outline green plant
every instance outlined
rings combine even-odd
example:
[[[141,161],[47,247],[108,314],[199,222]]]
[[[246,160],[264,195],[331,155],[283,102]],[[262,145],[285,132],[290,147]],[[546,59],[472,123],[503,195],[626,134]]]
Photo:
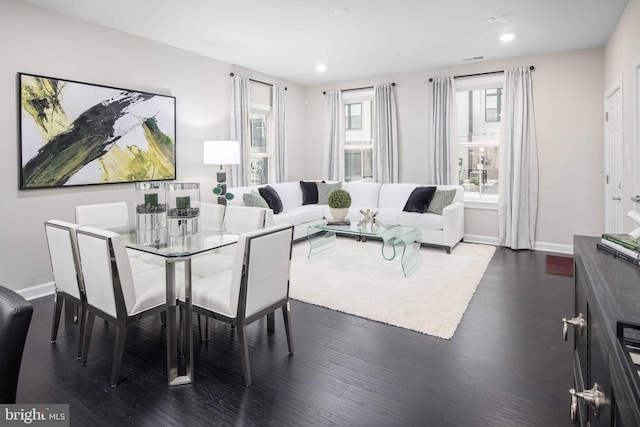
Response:
[[[330,208],[338,209],[347,208],[351,207],[352,200],[350,194],[346,190],[338,189],[331,192],[328,197],[328,204]]]

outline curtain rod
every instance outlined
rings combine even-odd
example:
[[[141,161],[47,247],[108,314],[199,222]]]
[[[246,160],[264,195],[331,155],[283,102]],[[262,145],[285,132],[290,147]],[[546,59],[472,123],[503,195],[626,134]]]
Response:
[[[505,73],[504,72],[503,70],[499,71],[495,71],[479,73],[463,75],[454,76],[454,78],[460,78],[477,76],[493,74],[501,73]],[[530,70],[534,72],[535,68],[533,65],[529,67]],[[428,82],[433,82],[434,78],[429,78]]]
[[[274,85],[270,83],[265,82],[253,79],[250,78],[249,81],[257,83],[266,85],[271,86],[273,87]],[[233,78],[235,74],[233,73],[234,72],[230,73],[231,78],[232,76]],[[284,90],[288,90],[288,88],[286,87],[284,87]]]
[[[369,86],[367,87],[353,88],[349,89],[345,89],[339,90],[342,92],[352,91],[359,90],[372,89],[375,87],[373,86]],[[394,86],[397,84],[394,82],[390,85]],[[326,95],[327,91],[323,91],[323,94]]]

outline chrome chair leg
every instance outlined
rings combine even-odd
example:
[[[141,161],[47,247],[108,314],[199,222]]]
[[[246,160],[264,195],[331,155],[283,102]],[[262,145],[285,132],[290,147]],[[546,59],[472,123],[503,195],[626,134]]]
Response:
[[[62,311],[64,299],[60,297],[56,294],[54,302],[54,307],[52,325],[51,338],[50,340],[52,343],[56,341]]]
[[[91,313],[92,312],[87,312],[87,316],[83,341],[82,345],[81,360],[81,365],[86,365],[88,353],[90,347],[91,337],[95,319],[95,314]]]
[[[267,329],[268,333],[273,333],[275,330],[275,312],[270,312],[272,313],[267,314]]]
[[[112,371],[111,382],[110,386],[114,387],[117,385],[124,352],[125,345],[128,326],[125,322],[117,322],[119,323],[117,327],[113,362]]]
[[[282,307],[283,317],[284,319],[285,329],[287,340],[289,353],[292,354],[294,353],[294,349],[292,331],[291,318],[290,305],[288,301],[287,304]]]
[[[250,369],[250,365],[248,349],[248,345],[246,337],[246,325],[242,324],[237,326],[237,333],[240,346],[241,357],[245,382],[246,387],[250,387],[252,382]]]

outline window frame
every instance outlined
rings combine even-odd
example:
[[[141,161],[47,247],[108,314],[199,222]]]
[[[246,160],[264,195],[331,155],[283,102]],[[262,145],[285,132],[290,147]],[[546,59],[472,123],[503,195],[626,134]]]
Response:
[[[345,130],[362,130],[363,102],[353,102],[344,104],[345,112]],[[358,105],[360,108],[360,114],[356,116],[352,114],[352,110],[355,105]],[[353,121],[354,117],[359,117],[359,126],[354,126]]]
[[[488,75],[459,78],[455,78],[455,87],[456,93],[478,90],[494,89],[499,88],[498,104],[501,113],[502,104],[501,100],[504,88],[504,73],[497,73]],[[488,209],[492,210],[497,209],[499,194],[484,194],[481,192],[473,192],[465,191],[464,196],[464,200],[465,206],[480,209]],[[496,146],[500,148],[500,143],[502,126],[500,126],[497,139],[497,143],[475,142],[471,141],[466,143],[461,143],[458,138],[456,149],[458,153],[463,146]],[[482,119],[486,123],[497,123],[494,121],[486,122],[486,94],[482,99]],[[456,156],[456,163],[454,167],[459,168],[459,156]],[[502,118],[500,113],[497,120],[498,124]]]
[[[503,87],[499,88],[485,88],[485,102],[484,107],[485,117],[484,121],[493,123],[501,121],[501,103],[502,93]],[[487,105],[488,105],[487,98],[496,98],[496,107],[488,108]],[[487,113],[491,110],[496,110],[495,119],[487,119]],[[496,93],[487,94],[486,90],[496,89]]]
[[[346,112],[343,115],[345,122],[342,127],[341,136],[341,172],[342,180],[346,182],[355,181],[373,181],[373,169],[375,166],[375,154],[373,135],[373,112],[374,92],[373,88],[349,91],[343,91],[341,108]],[[347,164],[346,159],[347,151],[353,151],[360,150],[361,156],[360,173],[360,178],[347,181]],[[360,103],[361,107],[360,116],[360,128],[348,128],[346,121],[347,116],[346,111],[347,105],[352,105]],[[370,139],[360,144],[347,144],[347,131],[361,132],[365,134],[369,133]],[[371,152],[371,176],[365,176],[366,167],[364,161],[366,158],[365,150]],[[369,109],[370,117],[365,120],[365,103],[370,103]],[[367,120],[369,123],[368,130],[366,127]]]
[[[256,103],[250,103],[249,120],[250,118],[250,151],[248,161],[247,163],[248,175],[250,185],[263,185],[273,181],[272,158],[273,160],[273,139],[271,134],[272,128],[272,107],[268,105]],[[264,116],[264,125],[266,129],[263,129],[265,141],[265,152],[255,153],[253,151],[253,126],[251,125],[251,121],[255,115],[260,115]],[[252,180],[251,166],[255,158],[256,159],[260,159],[265,157],[267,161],[267,173],[266,182],[257,183]]]

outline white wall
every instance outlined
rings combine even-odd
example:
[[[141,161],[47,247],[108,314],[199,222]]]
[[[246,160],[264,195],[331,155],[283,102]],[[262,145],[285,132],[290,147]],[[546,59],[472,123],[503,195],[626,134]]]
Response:
[[[635,76],[636,70],[640,65],[640,4],[640,0],[630,0],[625,11],[621,17],[605,48],[605,89],[610,87],[617,79],[622,79],[623,93],[623,114],[624,164],[630,163],[634,165],[632,173],[625,171],[623,184],[624,190],[624,213],[634,208],[640,211],[640,205],[635,205],[629,200],[632,196],[640,194],[640,137],[639,133],[640,119],[640,113],[638,91],[638,83]],[[625,227],[628,232],[637,225],[629,220],[625,219]]]
[[[535,65],[534,86],[540,173],[539,210],[536,240],[541,248],[564,250],[572,244],[573,234],[599,235],[602,231],[604,218],[602,177],[603,173],[602,153],[603,149],[603,113],[604,49],[597,48],[554,55],[549,55],[478,64],[331,84],[309,88],[307,94],[309,102],[307,109],[308,136],[306,157],[310,178],[321,178],[324,116],[324,102],[323,91],[368,86],[383,83],[396,82],[400,135],[400,178],[402,182],[415,182],[428,183],[427,147],[429,110],[428,101],[428,78],[449,75],[460,75],[500,70],[511,67]],[[498,236],[497,211],[466,209],[465,234],[483,237],[490,241]]]
[[[134,184],[119,184],[40,190],[18,191],[18,107],[16,73],[21,72],[172,95],[177,98],[177,177],[179,181],[201,182],[202,200],[214,200],[211,190],[215,184],[215,165],[202,165],[202,142],[206,139],[224,139],[228,137],[229,72],[234,68],[229,64],[96,25],[30,5],[18,0],[2,0],[0,15],[0,88],[1,99],[0,106],[0,201],[0,285],[17,290],[49,282],[52,278],[44,234],[43,222],[52,218],[73,221],[75,205],[116,201],[134,202]],[[286,82],[276,82],[288,86],[287,98],[288,136],[294,143],[304,138],[302,117],[303,88]],[[297,166],[299,149],[294,148],[289,155]],[[270,82],[269,77],[255,74],[255,79]]]

